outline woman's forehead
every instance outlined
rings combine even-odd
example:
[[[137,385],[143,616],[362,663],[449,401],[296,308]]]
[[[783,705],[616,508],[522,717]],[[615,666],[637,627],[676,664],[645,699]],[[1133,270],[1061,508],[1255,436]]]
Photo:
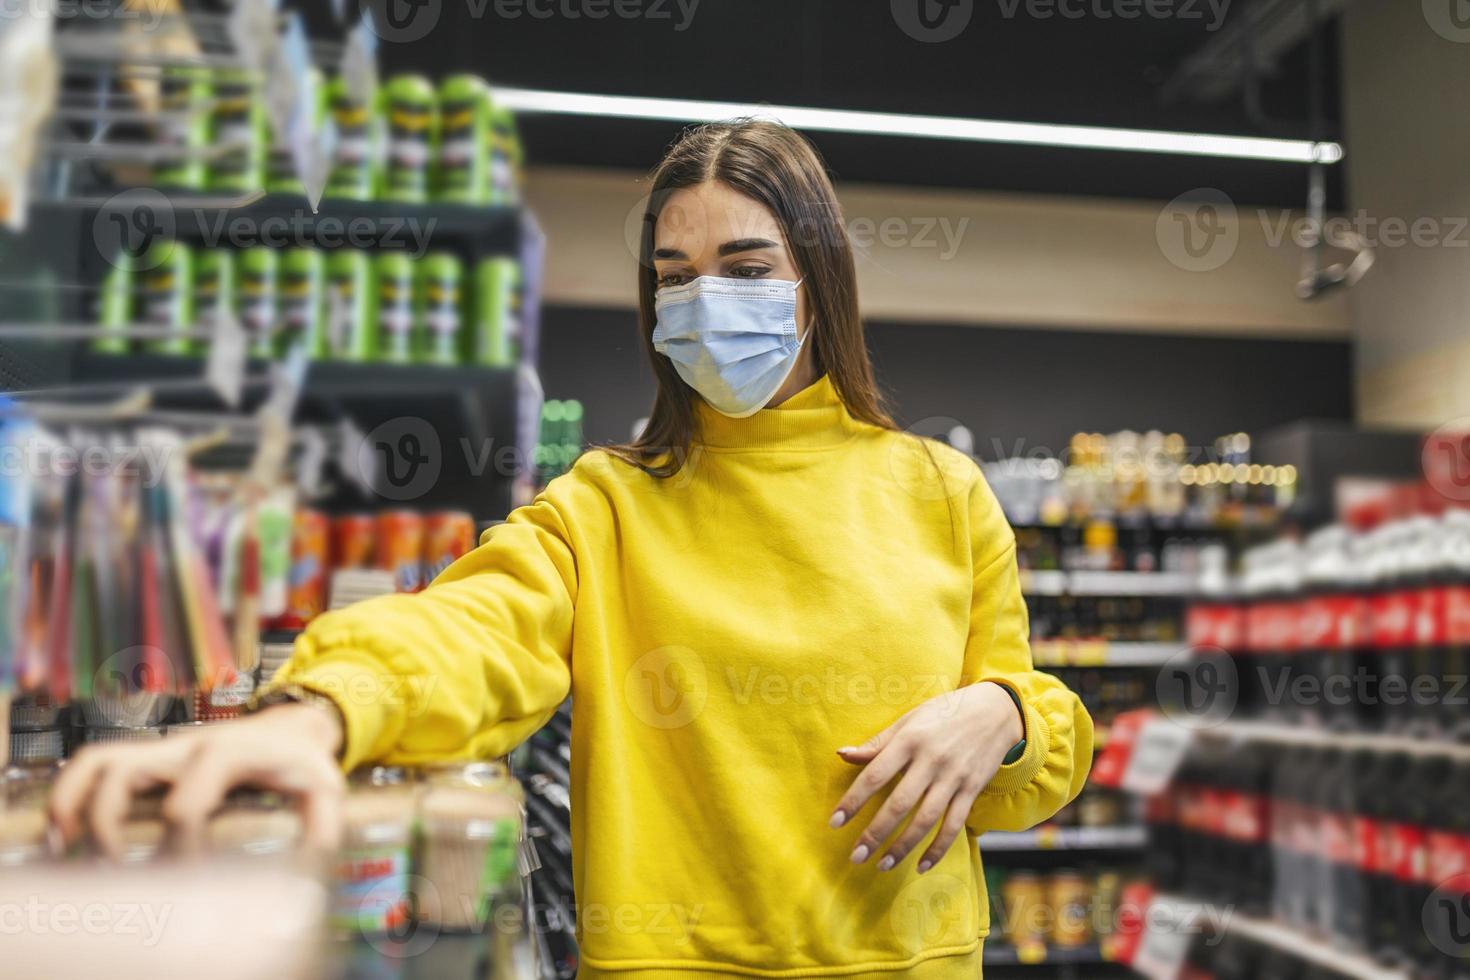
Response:
[[[655,227],[655,247],[660,250],[677,251],[692,258],[732,241],[758,239],[784,242],[781,226],[775,215],[760,203],[722,183],[707,182],[699,185],[674,191],[664,204]]]

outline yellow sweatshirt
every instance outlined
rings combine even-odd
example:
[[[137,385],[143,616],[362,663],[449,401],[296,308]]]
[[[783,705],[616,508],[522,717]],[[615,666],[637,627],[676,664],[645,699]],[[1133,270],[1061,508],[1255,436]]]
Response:
[[[927,699],[988,678],[1008,686],[1024,707],[1025,753],[998,773],[968,816],[969,831],[1024,829],[1050,816],[1079,792],[1091,764],[1092,724],[1077,698],[1054,678],[1032,670],[1011,530],[975,463],[950,448],[854,421],[825,377],[779,406],[736,421],[700,405],[700,439],[678,475],[660,480],[602,452],[590,452],[419,595],[387,596],[319,617],[304,634],[278,680],[331,697],[345,717],[344,767],[501,755],[534,732],[570,692],[573,699],[571,787],[574,869],[583,978],[689,980],[697,976],[974,978],[990,920],[977,849],[965,839],[922,877],[916,871],[923,844],[890,872],[849,863],[855,838],[878,808],[876,800],[840,830],[827,821],[858,771],[834,750],[861,743]]]

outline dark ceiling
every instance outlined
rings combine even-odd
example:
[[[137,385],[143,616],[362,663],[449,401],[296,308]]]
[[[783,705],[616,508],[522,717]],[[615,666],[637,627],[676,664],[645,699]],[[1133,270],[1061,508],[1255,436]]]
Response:
[[[1262,111],[1276,123],[1253,123],[1238,89],[1218,104],[1162,101],[1161,85],[1179,63],[1262,0],[973,0],[971,20],[956,38],[938,43],[915,40],[898,25],[903,3],[941,11],[940,0],[371,0],[377,4],[413,4],[433,25],[421,39],[382,43],[385,68],[438,74],[477,71],[499,84],[570,91],[784,104],[1172,130],[1309,137],[1306,44],[1289,52],[1261,87]],[[1301,205],[1306,195],[1306,173],[1299,165],[1180,156],[1020,147],[946,141],[820,133],[813,135],[839,179],[1004,190],[1167,199],[1196,187],[1218,187],[1243,204]],[[649,168],[680,128],[675,124],[526,115],[521,122],[530,157],[537,162]],[[1329,25],[1325,41],[1323,138],[1338,139],[1336,33]],[[1173,16],[1118,17],[1118,13],[1150,9],[1172,11]],[[1332,168],[1335,203],[1343,167]]]

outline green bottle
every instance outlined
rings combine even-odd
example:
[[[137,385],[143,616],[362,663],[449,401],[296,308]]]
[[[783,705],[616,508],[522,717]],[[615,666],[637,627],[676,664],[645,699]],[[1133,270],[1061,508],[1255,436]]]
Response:
[[[113,354],[124,354],[129,351],[130,343],[126,333],[133,321],[134,295],[134,276],[132,270],[132,259],[127,250],[118,253],[112,264],[112,269],[103,280],[99,300],[99,316],[100,336],[93,343],[92,348],[99,352]]]
[[[491,111],[491,179],[490,202],[501,206],[514,206],[520,203],[521,174],[524,162],[522,149],[513,112],[503,106],[495,105]]]
[[[339,76],[327,84],[326,94],[328,110],[336,125],[338,139],[325,192],[325,196],[356,200],[373,200],[380,177],[377,172],[383,136],[383,119],[367,105],[352,96],[343,80]]]
[[[419,294],[423,305],[424,341],[424,360],[430,363],[452,365],[461,362],[463,346],[461,325],[463,321],[463,265],[458,257],[449,253],[432,253],[418,263]]]
[[[235,308],[235,252],[222,248],[202,248],[195,251],[193,288],[194,292],[194,317],[197,328],[208,338],[212,337],[216,328],[220,311]]]
[[[249,352],[252,357],[269,358],[274,354],[273,341],[276,328],[277,304],[278,253],[269,247],[257,246],[240,251],[236,259],[237,286],[236,290],[237,316],[249,340]]]
[[[318,359],[327,357],[327,344],[325,294],[325,254],[317,249],[306,246],[283,250],[279,262],[278,285],[278,320],[280,327],[274,346],[277,355],[284,359],[297,346],[304,347],[309,358]]]
[[[233,69],[219,71],[216,75],[215,87],[217,100],[213,115],[213,132],[216,143],[243,142],[243,149],[226,154],[216,159],[211,170],[210,186],[215,189],[243,193],[258,191],[265,186],[267,161],[270,150],[268,114],[260,91],[247,71]]]
[[[475,293],[475,332],[474,355],[476,362],[487,366],[510,367],[518,363],[521,334],[520,313],[520,267],[517,261],[508,257],[492,257],[481,260],[476,270]]]
[[[190,354],[196,349],[195,341],[190,335],[195,322],[193,304],[193,249],[186,244],[158,238],[148,249],[139,265],[142,270],[139,275],[138,321],[150,327],[164,328],[167,335],[150,339],[145,345],[148,350],[168,354]]]
[[[409,257],[402,252],[388,251],[378,256],[376,263],[378,290],[379,353],[381,360],[392,363],[410,363],[416,359],[419,346],[419,305],[416,298],[414,267]]]
[[[213,97],[213,87],[208,69],[188,67],[168,67],[163,70],[159,84],[159,107],[164,114],[160,129],[160,141],[163,145],[193,152],[190,156],[158,163],[153,169],[153,183],[157,188],[193,190],[203,189],[207,184],[208,170],[205,158],[200,154],[212,144],[212,118],[208,105]]]
[[[490,88],[483,79],[472,75],[453,75],[441,81],[438,96],[440,115],[437,182],[438,199],[467,204],[485,204],[491,200],[492,105]]]
[[[386,119],[387,156],[384,177],[384,199],[421,204],[429,199],[431,163],[435,155],[435,92],[432,84],[427,78],[417,75],[399,75],[390,79],[380,92]]]
[[[377,299],[372,258],[366,252],[349,249],[339,249],[330,253],[327,262],[328,298],[327,327],[328,346],[331,356],[344,361],[371,362],[378,353]]]

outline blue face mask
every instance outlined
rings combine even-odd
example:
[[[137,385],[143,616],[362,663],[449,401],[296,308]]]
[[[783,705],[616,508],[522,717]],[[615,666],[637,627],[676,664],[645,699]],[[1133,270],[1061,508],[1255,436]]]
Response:
[[[796,322],[796,290],[801,281],[735,279],[703,276],[683,285],[661,288],[655,296],[656,324],[652,337],[655,350],[671,359],[680,377],[720,413],[735,418],[746,418],[763,408],[790,375],[802,345]]]

